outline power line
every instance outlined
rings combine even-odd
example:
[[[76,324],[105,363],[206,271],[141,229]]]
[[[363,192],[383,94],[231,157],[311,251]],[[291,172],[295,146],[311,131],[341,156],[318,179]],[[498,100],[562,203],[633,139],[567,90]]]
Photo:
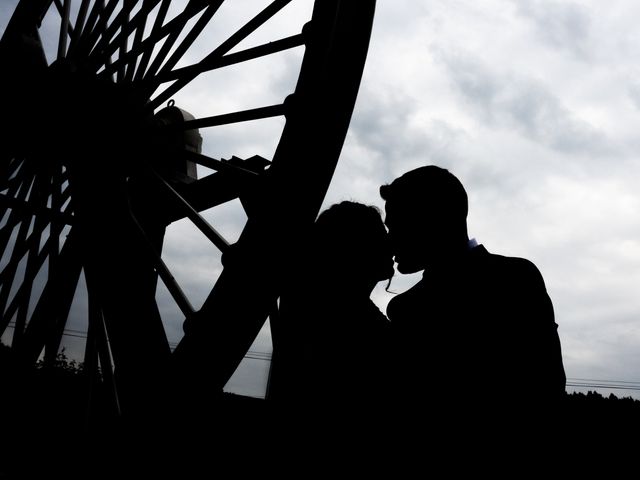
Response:
[[[615,380],[608,380],[592,379],[578,378],[568,377],[566,381],[577,382],[588,382],[605,383],[612,382],[618,384],[628,384],[640,387],[640,382],[631,381]]]
[[[609,380],[586,378],[576,378],[568,377],[567,380],[566,386],[571,387],[594,388],[603,388],[627,390],[640,391],[640,382],[620,380]]]
[[[250,350],[245,354],[244,358],[255,360],[271,361],[272,354],[266,352],[254,351]],[[71,329],[64,329],[62,334],[63,336],[86,339],[87,337],[87,332],[79,330]],[[168,342],[172,350],[176,348],[179,342]],[[15,322],[10,322],[7,326],[7,328],[15,328]]]
[[[572,387],[594,388],[615,389],[640,391],[640,387],[631,387],[627,385],[605,384],[597,384],[577,383],[573,383],[567,382],[565,386]]]
[[[632,381],[583,378],[579,378],[567,377],[566,387],[596,388],[640,391],[640,382]],[[244,357],[245,359],[266,361],[270,362],[272,358],[272,353],[248,350]],[[62,336],[87,339],[87,332],[73,329],[64,329]],[[177,348],[178,342],[169,342],[169,346],[173,349]],[[9,328],[15,328],[15,322],[11,322],[6,326]]]

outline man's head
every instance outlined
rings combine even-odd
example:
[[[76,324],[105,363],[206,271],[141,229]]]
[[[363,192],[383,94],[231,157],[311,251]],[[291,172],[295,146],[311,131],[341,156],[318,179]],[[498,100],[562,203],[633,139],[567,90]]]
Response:
[[[410,171],[397,178],[390,184],[380,187],[380,195],[385,200],[386,224],[389,230],[392,246],[399,273],[413,273],[444,260],[465,247],[468,240],[466,224],[468,209],[468,201],[466,192],[460,181],[447,170],[436,166],[425,166]]]

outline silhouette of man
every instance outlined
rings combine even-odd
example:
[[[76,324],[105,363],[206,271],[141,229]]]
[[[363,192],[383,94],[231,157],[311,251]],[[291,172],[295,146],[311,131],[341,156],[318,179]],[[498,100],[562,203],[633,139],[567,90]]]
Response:
[[[553,308],[542,277],[535,265],[528,260],[492,254],[468,236],[466,220],[468,211],[467,193],[459,180],[447,170],[434,166],[424,166],[408,172],[379,189],[385,202],[386,220],[398,272],[408,274],[424,270],[422,279],[409,290],[393,298],[387,308],[397,347],[399,387],[408,392],[412,401],[440,401],[444,408],[458,408],[461,398],[498,409],[545,406],[561,398],[565,387],[565,376]]]

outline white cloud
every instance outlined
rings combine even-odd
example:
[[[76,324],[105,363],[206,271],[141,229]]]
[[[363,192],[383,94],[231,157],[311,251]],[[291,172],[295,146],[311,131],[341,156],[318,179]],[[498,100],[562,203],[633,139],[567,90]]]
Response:
[[[593,157],[611,153],[613,148],[603,132],[599,131],[587,122],[579,118],[568,109],[557,96],[552,93],[547,86],[536,80],[508,73],[501,72],[464,55],[457,55],[443,52],[438,55],[446,68],[454,87],[466,104],[472,108],[480,123],[490,123],[494,127],[518,132],[531,140],[565,153],[587,153]]]
[[[547,0],[513,0],[517,8],[518,13],[531,20],[538,38],[552,48],[558,48],[566,50],[581,59],[588,60],[592,50],[591,46],[592,36],[592,21],[590,11],[585,5],[569,1]]]

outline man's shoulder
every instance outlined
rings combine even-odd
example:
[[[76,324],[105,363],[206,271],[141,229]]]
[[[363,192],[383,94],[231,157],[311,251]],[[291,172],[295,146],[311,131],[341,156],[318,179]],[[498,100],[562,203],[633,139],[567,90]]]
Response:
[[[494,273],[509,278],[516,279],[528,279],[535,282],[543,281],[542,275],[539,269],[531,260],[521,257],[503,255],[489,252],[485,250],[486,254],[483,257],[483,261],[487,267],[491,269]]]
[[[521,257],[503,255],[489,252],[485,249],[486,253],[482,256],[486,262],[488,262],[498,267],[523,271],[533,273],[539,273],[539,269],[537,267],[531,260]]]

